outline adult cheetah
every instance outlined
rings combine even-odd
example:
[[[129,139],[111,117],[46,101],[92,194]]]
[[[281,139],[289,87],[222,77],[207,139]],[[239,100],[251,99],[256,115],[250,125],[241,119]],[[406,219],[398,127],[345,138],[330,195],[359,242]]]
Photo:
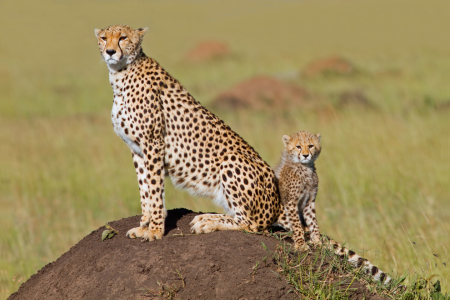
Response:
[[[164,221],[166,213],[164,205],[164,177],[167,172],[175,186],[185,189],[194,195],[211,197],[219,205],[225,209],[226,215],[206,214],[198,216],[191,223],[192,233],[204,233],[220,230],[232,230],[245,229],[251,231],[262,231],[275,222],[283,210],[273,172],[267,163],[263,161],[256,151],[222,121],[193,98],[181,84],[166,71],[153,59],[146,56],[142,50],[141,43],[147,28],[134,29],[124,25],[115,25],[102,30],[94,29],[101,55],[108,67],[110,81],[114,94],[113,106],[111,115],[114,130],[125,142],[131,150],[139,185],[142,211],[140,226],[127,231],[127,237],[148,240],[161,239],[164,233]]]

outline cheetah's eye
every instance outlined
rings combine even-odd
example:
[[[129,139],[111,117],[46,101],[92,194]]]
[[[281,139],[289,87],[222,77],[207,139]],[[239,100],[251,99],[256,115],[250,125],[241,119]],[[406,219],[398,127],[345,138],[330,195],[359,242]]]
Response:
[[[310,149],[314,147],[313,145],[309,145],[309,147]]]
[[[106,41],[108,39],[105,37],[101,37],[102,40]]]
[[[301,146],[299,145],[295,146],[298,148],[296,149],[301,149]]]
[[[119,38],[119,41],[123,41],[127,39],[127,37],[125,36],[123,36]]]

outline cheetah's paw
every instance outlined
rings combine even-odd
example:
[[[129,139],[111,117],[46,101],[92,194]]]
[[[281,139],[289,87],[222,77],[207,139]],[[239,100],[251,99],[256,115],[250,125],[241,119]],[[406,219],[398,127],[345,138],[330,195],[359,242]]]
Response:
[[[131,229],[127,232],[126,236],[133,239],[136,238],[141,238],[143,237],[146,230],[147,230],[146,228],[136,227]]]
[[[198,216],[197,216],[192,220],[190,224],[191,226],[190,232],[195,234],[208,233],[212,232],[217,230],[216,222],[215,222],[207,217],[200,215]]]
[[[132,229],[127,232],[126,236],[133,239],[134,238],[142,238],[142,241],[151,241],[159,239],[161,239],[163,235],[163,231],[158,229],[154,230],[153,230],[146,228],[137,227]]]
[[[152,241],[160,239],[163,237],[164,231],[160,229],[153,229],[155,230],[147,229],[149,230],[145,231],[143,238],[142,236],[142,241]]]

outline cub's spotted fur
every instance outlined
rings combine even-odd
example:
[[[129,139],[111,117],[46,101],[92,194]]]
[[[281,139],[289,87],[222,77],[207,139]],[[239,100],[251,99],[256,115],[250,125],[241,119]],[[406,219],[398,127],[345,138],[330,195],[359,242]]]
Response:
[[[114,130],[125,142],[131,150],[139,185],[142,211],[141,225],[128,231],[127,236],[147,240],[161,239],[164,233],[164,221],[166,213],[164,202],[164,179],[166,172],[176,186],[187,190],[194,195],[211,197],[226,210],[226,215],[207,214],[198,216],[192,221],[192,233],[205,233],[217,230],[230,230],[245,229],[251,231],[263,230],[275,222],[282,209],[273,171],[261,158],[256,151],[222,121],[196,101],[179,82],[166,71],[153,59],[146,56],[142,50],[141,43],[147,28],[142,28],[135,30],[128,26],[118,25],[95,31],[101,55],[108,67],[110,81],[114,94],[113,106],[111,115]]]
[[[320,134],[315,135],[305,131],[301,131],[290,136],[286,135],[282,138],[285,148],[282,153],[280,163],[274,168],[281,197],[284,207],[284,212],[280,217],[278,223],[286,229],[293,231],[293,236],[295,244],[295,248],[299,250],[307,250],[308,247],[305,242],[302,217],[311,233],[311,242],[315,245],[321,244],[320,233],[315,214],[315,200],[318,188],[318,179],[314,163],[321,151]],[[324,238],[325,245],[333,249],[334,253],[341,257],[347,257],[348,261],[353,265],[364,270],[374,278],[386,284],[390,283],[391,278],[372,264],[366,259],[358,255],[353,251],[347,249],[335,241]]]
[[[285,146],[281,156],[281,160],[278,166],[274,168],[277,179],[282,202],[284,207],[284,211],[289,229],[293,231],[295,244],[295,248],[301,250],[309,249],[305,242],[303,227],[300,217],[302,215],[307,226],[311,233],[311,241],[315,244],[320,244],[320,234],[315,215],[315,200],[318,188],[318,179],[315,168],[314,163],[321,151],[320,138],[320,134],[314,135],[308,132],[302,131],[290,136],[284,135],[282,139]]]

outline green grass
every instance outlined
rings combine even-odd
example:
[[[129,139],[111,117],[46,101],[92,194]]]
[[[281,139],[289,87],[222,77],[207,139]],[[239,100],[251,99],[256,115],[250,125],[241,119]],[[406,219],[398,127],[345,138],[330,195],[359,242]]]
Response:
[[[441,0],[432,4],[421,1],[361,1],[357,0],[280,2],[266,1],[210,1],[128,1],[125,7],[122,2],[84,1],[10,1],[0,1],[0,25],[7,29],[0,45],[0,261],[0,298],[5,298],[41,267],[57,258],[85,235],[109,221],[140,213],[139,194],[129,151],[112,130],[109,116],[112,98],[106,67],[100,60],[93,29],[117,23],[151,27],[144,40],[144,51],[154,57],[208,108],[217,94],[243,79],[257,75],[287,76],[287,81],[303,86],[329,104],[326,109],[300,109],[287,112],[214,112],[248,141],[273,166],[282,150],[281,135],[303,130],[322,133],[323,151],[317,163],[320,182],[317,203],[317,216],[321,231],[362,254],[388,273],[401,274],[408,270],[425,278],[438,274],[444,291],[449,291],[450,165],[448,158],[450,110],[442,107],[450,98],[450,40],[445,29],[450,27],[449,2]],[[309,61],[332,54],[342,55],[354,63],[360,71],[356,76],[305,78],[296,75]],[[183,61],[183,55],[198,42],[207,39],[229,42],[234,56],[218,61],[190,64]],[[166,203],[168,208],[181,207],[205,211],[220,211],[207,199],[199,199],[176,190],[167,182]],[[362,91],[378,109],[374,110],[336,108],[337,95],[348,90]]]
[[[293,291],[299,299],[303,298],[310,299],[328,299],[332,300],[349,299],[362,292],[361,288],[366,286],[366,294],[375,294],[384,298],[397,300],[414,299],[434,299],[445,300],[450,299],[450,293],[443,292],[440,280],[432,280],[437,276],[422,277],[417,274],[411,274],[393,277],[388,285],[384,285],[378,281],[374,281],[372,277],[366,273],[364,269],[353,266],[347,260],[336,255],[333,250],[324,244],[316,248],[311,252],[299,252],[293,251],[293,245],[285,242],[284,238],[291,237],[293,233],[270,233],[279,240],[279,244],[274,252],[268,250],[266,246],[261,244],[270,254],[263,259],[265,264],[269,255],[277,266],[277,272],[281,274],[283,278],[293,286]],[[409,286],[403,285],[409,275]],[[323,237],[323,242],[327,243],[329,238]],[[255,272],[261,263],[257,262]]]

